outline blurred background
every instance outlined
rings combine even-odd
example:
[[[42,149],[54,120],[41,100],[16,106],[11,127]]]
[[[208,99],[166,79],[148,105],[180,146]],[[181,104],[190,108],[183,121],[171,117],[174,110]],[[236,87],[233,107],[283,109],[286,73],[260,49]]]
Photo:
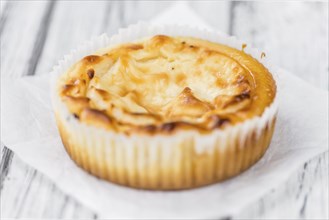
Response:
[[[175,5],[177,1],[71,1],[1,1],[0,29],[1,41],[1,77],[20,77],[26,75],[39,75],[49,73],[54,64],[72,49],[93,36],[105,33],[111,35],[117,32],[119,28],[128,26],[141,20],[149,21]],[[237,37],[249,44],[265,52],[267,56],[275,64],[302,78],[318,88],[328,90],[328,2],[301,2],[297,1],[275,2],[248,2],[200,1],[178,2],[187,5],[195,13],[213,28]],[[58,218],[62,217],[71,218],[98,218],[95,214],[71,198],[64,194],[46,178],[24,163],[10,151],[6,147],[2,147],[1,173],[1,211],[3,216],[12,217],[29,217]],[[289,180],[290,184],[282,187],[249,207],[240,216],[258,218],[273,217],[273,213],[280,213],[295,218],[328,218],[328,167],[328,154],[315,159],[323,162],[314,162],[306,165]],[[304,190],[308,197],[308,203],[300,195]],[[44,203],[39,201],[49,201]]]
[[[184,3],[191,7],[201,18],[214,28],[235,36],[266,52],[268,56],[275,64],[296,74],[320,88],[328,89],[328,2],[300,2],[296,1],[282,2],[241,2],[205,1],[190,1]],[[28,75],[47,73],[55,62],[71,49],[76,47],[79,43],[102,33],[114,34],[120,27],[124,27],[142,20],[148,21],[178,2],[172,1],[43,1],[1,1],[1,45],[3,53],[14,48],[19,51],[28,54],[33,53],[32,63],[27,71]],[[4,57],[2,62],[5,70],[10,65],[9,61]],[[15,75],[21,73],[15,69]],[[8,60],[12,60],[9,56]]]

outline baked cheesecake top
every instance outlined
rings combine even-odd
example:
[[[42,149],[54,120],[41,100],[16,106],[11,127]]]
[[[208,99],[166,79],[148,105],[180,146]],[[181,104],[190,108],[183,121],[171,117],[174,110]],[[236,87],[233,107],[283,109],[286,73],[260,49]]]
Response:
[[[58,81],[58,94],[66,105],[68,109],[77,119],[86,124],[128,134],[136,133],[151,134],[163,133],[170,134],[176,131],[193,129],[206,133],[216,129],[223,129],[229,125],[234,125],[256,116],[260,116],[273,101],[276,94],[276,85],[270,72],[257,60],[244,52],[224,45],[190,37],[175,37],[159,35],[149,38],[108,48],[104,48],[84,58],[72,66]]]

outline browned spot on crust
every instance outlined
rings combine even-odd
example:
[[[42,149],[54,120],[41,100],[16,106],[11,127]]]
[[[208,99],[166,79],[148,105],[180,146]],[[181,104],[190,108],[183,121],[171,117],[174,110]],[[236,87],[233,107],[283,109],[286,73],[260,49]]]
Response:
[[[185,116],[194,117],[198,117],[208,111],[211,110],[211,105],[208,103],[200,100],[194,96],[190,88],[189,87],[185,87],[178,97],[170,102],[167,109],[166,114],[173,119],[177,117]]]
[[[218,87],[225,88],[227,85],[226,81],[221,78],[217,77],[216,80],[216,84]]]
[[[253,130],[251,138],[253,142],[256,141],[257,137],[255,130],[254,132]]]
[[[203,63],[204,63],[205,60],[203,56],[199,56],[196,61],[197,64],[199,65]]]
[[[216,115],[212,115],[211,117],[210,115],[210,120],[213,122],[211,123],[212,125],[210,129],[218,128],[230,122],[230,120],[226,118],[221,118],[220,116]]]
[[[76,80],[71,80],[70,83],[63,86],[61,92],[62,96],[68,95],[77,97],[78,96],[83,96],[85,94],[86,86],[86,81],[83,79],[74,79]]]
[[[162,41],[162,42],[172,39],[168,36],[164,35],[157,35],[153,37],[152,40],[156,41],[160,41],[158,42]]]
[[[64,89],[62,90],[67,90],[75,87],[75,85],[71,84],[65,84],[62,88]]]
[[[215,54],[217,54],[219,53],[213,50],[207,49],[205,49],[202,54],[202,57],[205,58]]]
[[[248,101],[246,100],[250,99],[250,95],[249,91],[243,91],[243,92],[237,95],[232,97],[233,96],[228,97],[228,100],[226,101],[222,104],[222,108],[227,108],[229,106],[237,104],[238,106],[239,102],[241,105],[243,101]]]
[[[79,89],[76,85],[71,84],[67,84],[63,86],[62,89],[62,95],[73,94],[74,94],[78,93]]]
[[[200,50],[199,49],[199,47],[194,45],[189,45],[189,48],[194,51]]]
[[[64,101],[71,100],[77,103],[82,103],[86,104],[84,103],[89,103],[89,98],[87,97],[78,97],[68,96],[69,95],[63,97]]]
[[[245,101],[248,102],[248,98],[249,100],[251,98],[250,94],[250,90],[244,90],[239,94],[234,96],[222,95],[218,95],[214,100],[216,108],[220,109],[224,109],[233,105],[245,105],[248,103],[241,103]],[[242,106],[240,106],[236,108],[242,108]]]
[[[240,93],[241,94],[243,94],[250,93],[251,89],[250,86],[250,82],[248,80],[244,79],[243,81],[237,83]]]
[[[149,74],[144,77],[148,77],[149,79],[156,80],[167,80],[168,82],[169,78],[169,75],[167,73],[163,72],[159,73],[151,74]],[[143,82],[142,80],[141,82]]]
[[[226,103],[228,103],[231,99],[231,97],[227,95],[219,95],[215,97],[214,101],[216,108],[217,108],[221,109],[225,107]]]
[[[138,128],[140,129],[151,134],[154,134],[156,132],[170,133],[172,133],[176,127],[177,127],[180,122],[169,122],[171,123],[166,123],[159,126],[153,125],[148,125]],[[183,124],[182,121],[181,124]]]
[[[104,99],[102,100],[109,100],[110,98],[110,94],[106,91],[101,89],[95,88],[95,92],[100,96]]]
[[[221,119],[217,122],[216,127],[218,127],[216,128],[221,127],[226,124],[230,123],[230,120],[228,119]]]
[[[94,77],[94,72],[95,74],[94,69],[89,69],[87,72],[87,74],[90,80],[91,79]]]
[[[177,84],[181,84],[181,83],[185,82],[186,78],[186,75],[182,74],[177,74],[175,77],[175,81]]]
[[[93,109],[88,107],[83,109],[80,115],[80,120],[88,124],[95,124],[101,127],[106,128],[111,128],[111,120],[107,114],[102,111],[95,109]]]
[[[85,97],[75,97],[66,95],[66,96],[63,97],[63,100],[67,105],[69,109],[69,111],[75,114],[79,115],[83,108],[88,107],[89,105],[89,98]]]
[[[154,125],[148,125],[144,126],[145,131],[150,132],[155,132],[157,129],[158,128]]]
[[[145,113],[135,112],[130,113],[128,112],[126,112],[132,115],[139,116],[146,116],[144,115],[149,116],[149,113]]]
[[[184,104],[193,104],[197,102],[198,100],[193,96],[192,91],[189,87],[185,87],[180,96],[183,98],[182,100]]]
[[[236,82],[240,84],[240,83],[245,82],[245,77],[242,75],[238,75],[236,79]]]
[[[210,107],[204,102],[200,100],[193,95],[192,91],[189,87],[185,87],[185,88],[181,94],[180,96],[182,99],[181,98],[182,103],[188,105],[192,106],[199,107],[205,110],[205,111],[210,110]]]
[[[249,99],[250,97],[250,96],[249,92],[245,92],[241,94],[235,96],[234,98],[236,102],[239,102],[245,99]]]
[[[128,49],[135,50],[139,50],[144,48],[143,45],[139,44],[129,44],[131,45],[127,45],[126,48]]]
[[[161,130],[166,132],[170,132],[174,130],[176,126],[176,123],[172,122],[170,123],[166,123],[161,126]]]
[[[87,63],[88,64],[95,64],[101,61],[101,57],[96,55],[91,55],[87,56],[83,58],[83,62]]]
[[[151,39],[151,41],[152,45],[156,46],[160,46],[165,44],[166,43],[171,41],[171,38],[165,35],[157,35],[155,36]]]

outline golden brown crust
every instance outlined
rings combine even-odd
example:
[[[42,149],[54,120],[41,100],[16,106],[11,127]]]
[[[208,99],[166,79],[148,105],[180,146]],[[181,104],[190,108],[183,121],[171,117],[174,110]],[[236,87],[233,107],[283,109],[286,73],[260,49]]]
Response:
[[[273,102],[276,92],[275,82],[266,68],[256,60],[242,51],[208,41],[187,37],[174,37],[158,35],[149,39],[122,45],[109,49],[103,49],[101,53],[97,53],[86,57],[72,67],[60,80],[58,94],[62,97],[70,112],[75,115],[84,123],[128,134],[137,133],[149,134],[170,133],[183,129],[196,129],[203,132],[209,132],[229,124],[233,125],[255,116],[260,116],[266,108]]]
[[[82,122],[87,124],[94,125],[108,129],[113,128],[113,126],[111,126],[111,120],[107,114],[103,112],[96,109],[92,109],[87,107],[88,108],[84,108],[81,112],[80,117],[79,117]]]
[[[85,97],[75,97],[66,95],[66,96],[63,97],[64,102],[66,103],[70,112],[77,115],[80,115],[81,111],[89,106],[89,98]]]

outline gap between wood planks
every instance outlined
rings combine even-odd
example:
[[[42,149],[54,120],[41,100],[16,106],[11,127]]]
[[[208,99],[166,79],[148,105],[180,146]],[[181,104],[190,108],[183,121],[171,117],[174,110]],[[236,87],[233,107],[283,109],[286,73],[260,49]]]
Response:
[[[43,15],[40,23],[38,32],[37,36],[35,40],[34,47],[30,56],[30,59],[28,63],[27,71],[22,75],[34,75],[40,56],[42,52],[47,35],[53,12],[56,1],[49,1],[46,9]],[[7,175],[10,168],[11,163],[14,153],[4,145],[1,154],[0,172],[1,176],[0,181],[0,190],[2,190],[3,182]],[[2,36],[2,32],[5,26],[9,11],[13,2],[7,2],[3,11],[4,11],[0,19],[0,37]]]

